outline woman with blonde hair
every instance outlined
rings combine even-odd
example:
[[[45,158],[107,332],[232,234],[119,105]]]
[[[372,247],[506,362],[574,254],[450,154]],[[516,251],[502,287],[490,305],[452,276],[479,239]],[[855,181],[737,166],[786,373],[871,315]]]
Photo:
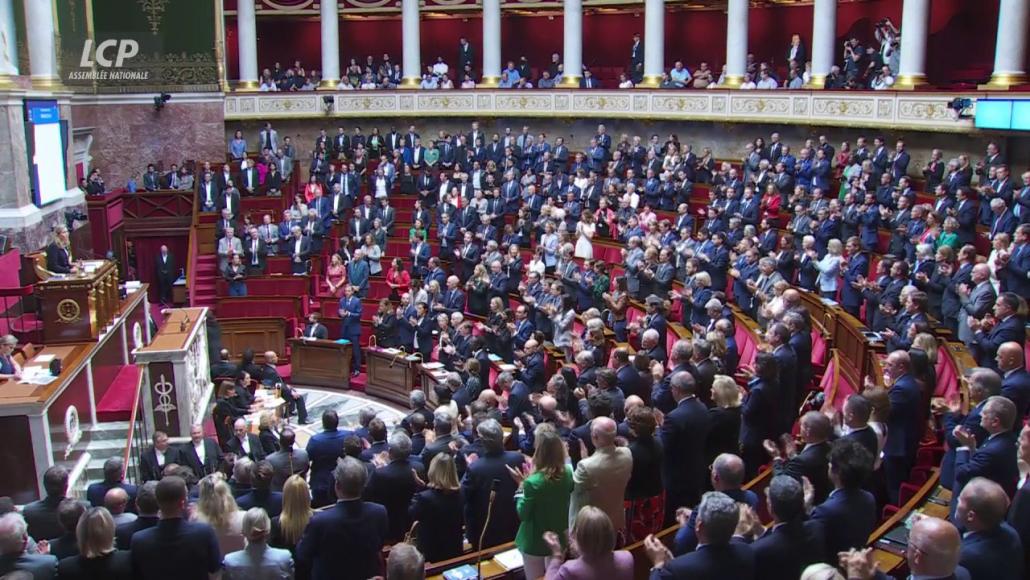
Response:
[[[221,551],[224,554],[242,549],[245,545],[242,529],[243,512],[239,510],[230,488],[221,473],[215,473],[202,478],[198,485],[199,496],[192,514],[192,520],[209,524],[213,527],[218,538]]]
[[[708,459],[711,463],[718,455],[723,453],[740,454],[740,447],[739,443],[742,417],[742,399],[739,387],[731,376],[717,374],[714,379],[712,386],[712,393],[713,407],[709,410],[711,421],[711,427],[707,440]]]
[[[545,532],[544,539],[552,553],[547,567],[546,580],[558,579],[595,578],[603,578],[607,580],[631,580],[634,576],[633,556],[629,551],[623,550],[615,551],[616,539],[615,529],[608,515],[601,509],[589,505],[583,507],[576,516],[570,536],[571,550],[579,556],[575,560],[564,561],[564,551],[561,541],[554,532]]]
[[[454,457],[447,453],[437,453],[429,465],[427,489],[413,496],[409,509],[409,515],[412,521],[417,523],[417,547],[428,562],[438,562],[459,556],[463,553],[463,525],[464,503],[457,474]],[[469,538],[474,544],[479,538]]]
[[[560,544],[564,546],[569,520],[569,509],[571,494],[574,486],[571,466],[566,464],[566,453],[563,441],[556,428],[549,423],[542,423],[534,430],[535,448],[531,467],[518,470],[508,467],[509,473],[518,486],[515,497],[517,514],[521,522],[514,542],[523,556],[525,578],[539,578],[544,575],[553,554],[544,539],[544,532],[552,532],[558,536]]]
[[[282,494],[282,511],[280,515],[272,519],[272,530],[269,544],[274,547],[283,548],[293,553],[305,529],[313,514],[309,487],[307,482],[302,475],[295,474],[289,477],[284,484]]]
[[[79,551],[77,555],[61,559],[57,567],[57,576],[63,579],[82,580],[102,579],[107,580],[127,580],[133,577],[130,551],[115,549],[115,523],[109,511],[103,507],[94,507],[86,510],[79,519],[75,532]]]
[[[728,350],[726,338],[724,334],[718,330],[714,330],[706,333],[705,339],[711,347],[711,357],[717,364],[721,373],[732,373],[737,370],[729,367],[726,363],[727,359],[726,357]]]

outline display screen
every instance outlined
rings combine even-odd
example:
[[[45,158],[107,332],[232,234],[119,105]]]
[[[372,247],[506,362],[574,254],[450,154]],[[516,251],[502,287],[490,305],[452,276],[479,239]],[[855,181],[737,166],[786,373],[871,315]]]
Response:
[[[1002,129],[1006,130],[1010,129],[1013,106],[1013,102],[1009,100],[977,100],[976,104],[975,127],[985,129]]]
[[[26,133],[32,185],[35,201],[38,206],[44,206],[60,199],[66,192],[66,170],[64,129],[57,102],[52,100],[30,100],[25,102],[26,116]]]

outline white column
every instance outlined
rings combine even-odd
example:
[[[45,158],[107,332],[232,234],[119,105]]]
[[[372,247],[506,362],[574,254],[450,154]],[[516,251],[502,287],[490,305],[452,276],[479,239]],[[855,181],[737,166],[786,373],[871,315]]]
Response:
[[[407,88],[419,88],[421,78],[420,47],[420,29],[419,0],[402,0],[402,31],[403,47],[402,72],[403,76],[401,86]]]
[[[900,56],[899,70],[896,75],[894,89],[909,89],[926,84],[925,66],[926,60],[926,47],[928,34],[930,10],[930,0],[904,0],[901,27]]]
[[[639,85],[649,87],[658,87],[665,67],[664,58],[664,32],[665,28],[664,13],[664,0],[645,0],[644,54],[644,63],[643,80]]]
[[[55,21],[51,2],[42,0],[24,2],[28,46],[30,65],[30,73],[33,85],[39,88],[52,88],[61,84],[58,74],[56,55],[56,44],[54,40],[56,36]],[[18,57],[14,56],[15,62]]]
[[[18,67],[16,30],[14,15],[13,0],[0,0],[0,32],[3,36],[3,43],[0,47],[0,75],[14,76],[19,74]]]
[[[568,87],[578,87],[582,77],[582,0],[564,0],[564,48],[563,73],[561,86]]]
[[[483,0],[483,44],[482,48],[483,68],[480,85],[486,87],[495,87],[499,84],[501,71],[501,15],[500,0]]]
[[[811,49],[811,79],[809,84],[810,88],[823,88],[827,77],[833,64],[835,52],[837,0],[815,0],[813,12],[813,29]]]
[[[339,13],[337,0],[321,0],[320,8],[321,40],[321,80],[319,88],[326,89],[335,89],[340,79],[339,46]]]
[[[727,23],[727,48],[725,86],[734,88],[740,86],[744,81],[744,76],[746,72],[748,47],[748,16],[749,0],[728,0]]]
[[[1011,86],[1028,82],[1025,64],[1026,60],[1027,44],[1026,32],[1030,18],[1030,3],[1026,0],[1000,0],[999,17],[994,68],[991,79],[985,88],[992,89],[1006,89]]]
[[[256,24],[255,0],[237,0],[237,24],[239,64],[239,81],[238,88],[245,90],[255,90],[259,87],[258,78]]]

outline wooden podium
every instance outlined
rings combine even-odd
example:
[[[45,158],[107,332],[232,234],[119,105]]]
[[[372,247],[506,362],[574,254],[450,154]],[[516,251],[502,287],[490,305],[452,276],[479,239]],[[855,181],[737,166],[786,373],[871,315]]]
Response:
[[[211,381],[206,328],[207,308],[172,309],[151,344],[134,351],[136,362],[141,368],[142,380],[142,396],[145,424],[149,433],[159,430],[166,432],[171,438],[188,437],[191,426],[201,423],[208,411],[213,392],[213,385]]]
[[[421,359],[417,356],[407,355],[403,352],[390,349],[381,349],[377,347],[370,347],[365,351],[368,377],[366,393],[380,397],[404,406],[408,405],[411,390],[415,387],[415,375]]]
[[[293,338],[288,340],[291,350],[291,382],[300,385],[320,386],[334,389],[349,390],[352,358],[352,346],[349,342],[344,344],[329,340]]]
[[[35,286],[36,295],[40,303],[43,326],[43,342],[47,344],[78,343],[96,341],[101,332],[112,320],[120,305],[117,268],[113,262],[105,260],[91,260],[80,263],[80,271],[74,274],[52,274],[37,266],[37,275],[40,280]]]

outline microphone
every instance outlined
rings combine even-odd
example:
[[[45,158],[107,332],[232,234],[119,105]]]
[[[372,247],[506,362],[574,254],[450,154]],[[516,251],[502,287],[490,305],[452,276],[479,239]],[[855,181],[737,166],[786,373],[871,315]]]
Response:
[[[490,521],[492,513],[492,509],[496,499],[497,487],[501,481],[497,478],[494,478],[491,483],[486,516],[479,538],[477,549],[476,570],[477,568],[477,578],[482,578],[481,567],[483,556],[483,543]]]

